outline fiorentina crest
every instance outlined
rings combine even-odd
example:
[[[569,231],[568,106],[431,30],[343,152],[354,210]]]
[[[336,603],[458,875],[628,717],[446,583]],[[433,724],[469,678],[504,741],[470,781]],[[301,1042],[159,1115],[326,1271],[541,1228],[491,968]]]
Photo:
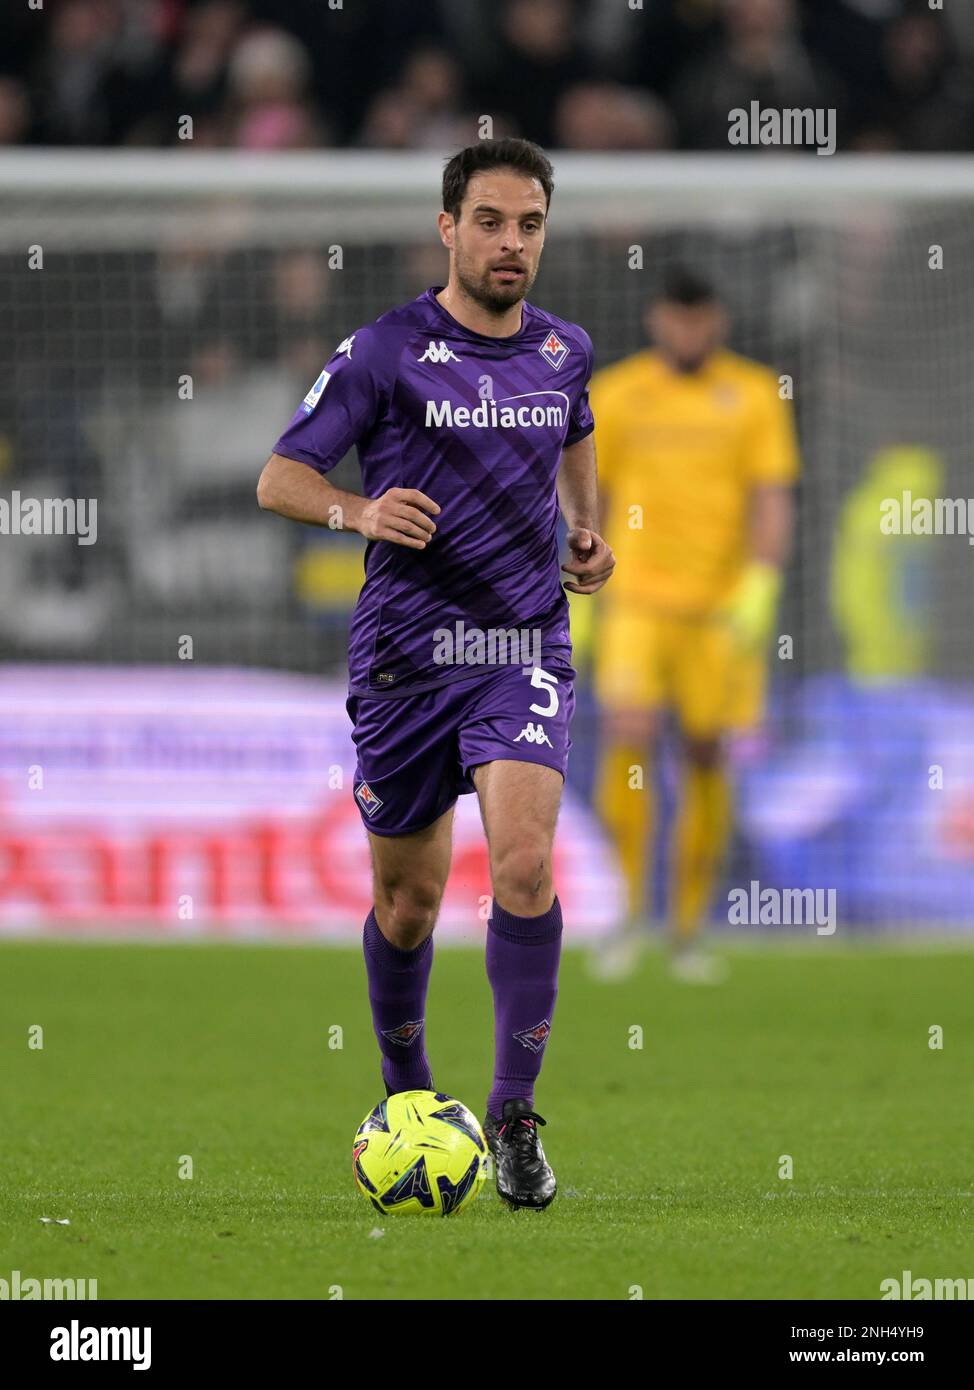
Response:
[[[550,1033],[550,1022],[546,1018],[537,1024],[513,1035],[516,1041],[532,1052],[539,1053],[544,1049]]]
[[[557,370],[562,364],[570,350],[559,338],[553,330],[539,349],[542,356]]]
[[[385,803],[372,790],[364,780],[355,790],[355,797],[366,812],[370,816]]]
[[[419,1036],[424,1026],[424,1019],[416,1021],[410,1021],[390,1030],[383,1030],[383,1036],[392,1042],[404,1047],[410,1047]]]

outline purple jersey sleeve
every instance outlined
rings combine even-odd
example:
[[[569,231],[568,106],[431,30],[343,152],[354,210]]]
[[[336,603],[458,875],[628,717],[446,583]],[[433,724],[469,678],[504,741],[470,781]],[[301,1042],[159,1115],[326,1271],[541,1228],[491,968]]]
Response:
[[[379,365],[379,355],[373,330],[365,327],[343,341],[310,390],[272,452],[308,464],[323,475],[334,468],[353,445],[365,439],[381,417],[388,399]]]
[[[587,363],[582,387],[571,409],[565,443],[566,447],[576,444],[589,435],[594,430],[594,420],[590,406],[588,388],[594,364],[594,350],[590,339],[586,333],[585,340],[587,351]]]

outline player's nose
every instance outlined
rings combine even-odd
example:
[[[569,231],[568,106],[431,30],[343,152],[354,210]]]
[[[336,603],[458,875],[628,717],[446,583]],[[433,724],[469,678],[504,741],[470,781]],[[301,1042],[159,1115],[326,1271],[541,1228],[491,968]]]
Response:
[[[523,249],[523,241],[518,223],[516,221],[505,226],[502,239],[502,249],[506,252],[515,252],[519,254]]]

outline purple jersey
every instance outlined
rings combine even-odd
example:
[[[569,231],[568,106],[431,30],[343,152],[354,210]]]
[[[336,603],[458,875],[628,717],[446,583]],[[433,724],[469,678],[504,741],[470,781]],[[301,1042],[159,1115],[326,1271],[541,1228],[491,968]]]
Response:
[[[386,541],[369,542],[365,556],[365,579],[350,626],[349,689],[356,694],[404,694],[437,688],[477,669],[462,662],[444,662],[443,634],[533,629],[545,649],[571,659],[567,597],[562,587],[557,539],[558,507],[556,484],[562,450],[587,436],[594,427],[586,393],[593,362],[591,341],[585,331],[523,302],[521,330],[507,338],[488,337],[463,327],[436,301],[437,286],[344,339],[274,448],[276,453],[308,464],[324,474],[337,465],[352,445],[357,444],[364,495],[374,499],[392,487],[417,488],[440,505],[436,532],[423,552]]]

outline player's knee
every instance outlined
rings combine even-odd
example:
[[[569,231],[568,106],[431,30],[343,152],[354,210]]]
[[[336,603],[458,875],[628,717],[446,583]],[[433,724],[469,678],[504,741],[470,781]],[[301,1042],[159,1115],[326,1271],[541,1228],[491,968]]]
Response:
[[[550,849],[546,842],[528,840],[524,843],[513,846],[494,856],[492,864],[493,895],[507,911],[524,916],[538,915],[548,909],[552,888]]]
[[[442,887],[431,879],[392,884],[377,884],[375,893],[380,926],[389,940],[400,949],[409,950],[422,943],[434,928],[442,894]]]

